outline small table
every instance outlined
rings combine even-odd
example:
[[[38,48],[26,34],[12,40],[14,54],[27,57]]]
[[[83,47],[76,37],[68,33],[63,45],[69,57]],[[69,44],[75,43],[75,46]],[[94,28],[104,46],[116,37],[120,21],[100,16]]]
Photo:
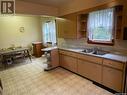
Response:
[[[14,57],[16,53],[20,52],[24,52],[24,54],[27,54],[31,62],[31,57],[29,52],[29,48],[15,48],[17,49],[12,49],[0,50],[0,55],[2,59],[2,63],[4,64],[4,59],[6,58],[4,58],[7,54],[10,58],[13,57]]]

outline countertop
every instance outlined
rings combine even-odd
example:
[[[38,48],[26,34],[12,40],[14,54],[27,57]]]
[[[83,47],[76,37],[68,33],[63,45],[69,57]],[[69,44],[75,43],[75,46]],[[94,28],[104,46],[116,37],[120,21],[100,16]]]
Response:
[[[77,49],[63,48],[58,48],[60,49],[74,52],[82,54],[94,56],[98,57],[112,60],[122,62],[127,63],[127,56],[121,55],[123,54],[117,55],[119,54],[108,53],[104,55],[97,55],[89,53],[85,53],[81,52],[84,50],[82,49]]]
[[[55,46],[56,47],[50,47],[41,49],[41,51],[50,51],[54,49],[55,49],[59,48]]]

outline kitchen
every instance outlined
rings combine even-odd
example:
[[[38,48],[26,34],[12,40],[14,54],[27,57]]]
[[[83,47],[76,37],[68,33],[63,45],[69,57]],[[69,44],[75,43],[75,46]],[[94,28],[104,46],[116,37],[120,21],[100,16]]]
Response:
[[[66,0],[62,2],[54,1],[54,7],[53,7],[53,1],[48,0],[47,2],[40,1],[26,0],[18,0],[15,2],[16,8],[16,13],[15,17],[12,16],[11,18],[7,17],[0,17],[1,23],[0,22],[1,32],[1,40],[0,42],[1,46],[0,48],[4,48],[9,47],[13,43],[17,46],[23,46],[31,48],[31,53],[37,52],[41,52],[39,56],[40,58],[42,54],[41,50],[44,52],[46,57],[48,56],[47,54],[48,52],[50,57],[49,60],[50,69],[54,69],[48,72],[52,72],[62,67],[66,70],[69,70],[69,75],[72,71],[74,74],[74,76],[83,77],[84,81],[92,82],[92,83],[96,84],[97,88],[100,87],[109,92],[104,94],[103,91],[96,95],[110,95],[110,92],[115,93],[124,93],[126,88],[126,73],[127,51],[126,49],[127,45],[127,35],[126,37],[127,29],[127,22],[126,18],[127,14],[126,2],[119,0],[107,0],[109,1],[103,0],[102,1],[96,0],[87,0],[85,1],[81,0],[73,2],[72,0],[66,1]],[[48,26],[53,25],[55,22],[56,28],[52,27],[56,32],[57,36],[53,36],[50,38],[53,33],[46,36],[45,32]],[[36,48],[32,48],[32,44],[36,46],[36,45],[44,43],[42,47],[34,51]],[[86,95],[86,93],[80,93],[80,88],[78,88],[79,93],[75,93],[78,95]],[[45,47],[50,46],[57,46],[58,47],[45,49]],[[52,95],[56,95],[65,92],[61,90],[61,92]],[[1,76],[3,84],[3,89],[5,85],[4,81]],[[94,95],[94,91],[92,92],[88,91],[87,94],[91,93]],[[62,95],[70,95],[73,94],[66,93]],[[52,42],[48,46],[46,42]],[[43,93],[43,89],[41,95],[47,95]],[[48,95],[50,95],[52,92],[49,91]],[[58,13],[58,8],[58,4],[60,9]],[[2,31],[6,31],[6,34],[2,32]],[[50,37],[47,41],[46,37]],[[62,75],[62,71],[59,70],[55,72],[60,71]],[[48,7],[45,5],[52,5]],[[72,86],[71,90],[74,91]],[[63,3],[63,6],[59,5]],[[46,4],[43,6],[40,4]],[[33,95],[38,95],[37,93]],[[10,32],[11,30],[12,34]],[[28,36],[31,35],[31,37]],[[85,89],[82,90],[85,91]],[[23,94],[26,95],[28,94]]]

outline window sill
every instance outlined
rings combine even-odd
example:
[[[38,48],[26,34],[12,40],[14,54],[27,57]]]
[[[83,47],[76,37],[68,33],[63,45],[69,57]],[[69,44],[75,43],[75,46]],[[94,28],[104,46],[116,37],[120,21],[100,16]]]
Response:
[[[87,42],[89,44],[95,44],[102,45],[106,45],[113,46],[114,44],[114,40],[111,41],[113,42],[110,42],[106,41],[108,42],[104,41],[93,41],[88,39]]]

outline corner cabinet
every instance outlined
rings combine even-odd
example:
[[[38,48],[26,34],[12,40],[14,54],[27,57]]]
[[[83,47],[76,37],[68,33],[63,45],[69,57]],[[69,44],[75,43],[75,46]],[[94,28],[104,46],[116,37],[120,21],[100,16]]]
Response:
[[[57,32],[59,33],[57,33],[59,38],[69,38],[74,39],[83,38],[85,34],[81,31],[79,31],[79,17],[75,12],[74,14],[70,14],[60,17],[62,18],[56,19]]]

